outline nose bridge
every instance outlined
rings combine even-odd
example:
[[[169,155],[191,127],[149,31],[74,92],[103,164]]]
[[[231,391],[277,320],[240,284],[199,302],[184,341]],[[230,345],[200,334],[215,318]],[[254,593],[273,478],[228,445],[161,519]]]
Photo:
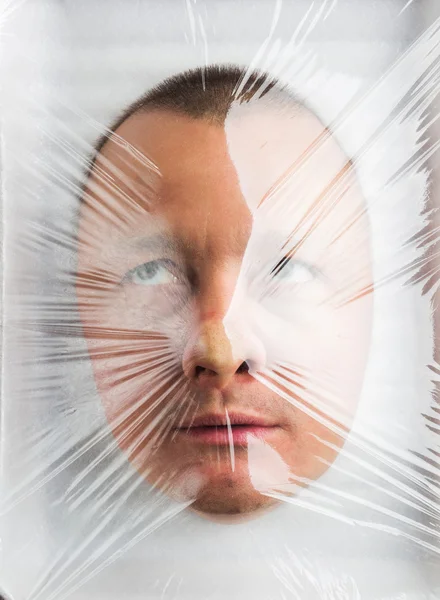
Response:
[[[250,371],[244,344],[236,344],[237,336],[234,330],[237,323],[245,318],[246,308],[243,296],[245,289],[242,271],[243,262],[252,229],[252,221],[247,206],[239,204],[239,212],[235,203],[233,212],[230,205],[219,203],[220,207],[216,213],[218,219],[213,219],[211,212],[198,230],[200,251],[195,262],[197,289],[195,300],[195,310],[192,331],[184,352],[183,367],[185,374],[194,381],[213,384],[217,387],[225,387],[235,374],[242,374]],[[238,306],[242,307],[241,314],[238,319],[230,320],[231,311],[236,315]],[[219,229],[219,218],[223,225]]]
[[[225,387],[231,380],[235,374],[257,371],[264,362],[264,352],[260,342],[252,331],[251,319],[248,318],[250,310],[238,274],[211,278],[212,287],[206,285],[198,297],[198,317],[194,325],[192,334],[184,352],[183,363],[184,372],[190,379],[206,382],[206,376],[209,375],[210,382],[217,387]]]
[[[192,331],[183,356],[183,370],[188,377],[197,380],[199,374],[210,375],[211,382],[220,387],[226,385],[245,359],[234,354],[228,332],[225,327],[225,319],[234,296],[239,270],[239,266],[220,265],[215,268],[212,264],[208,272],[202,273],[201,284],[198,291],[196,316]],[[210,261],[206,261],[207,266]]]
[[[200,273],[200,283],[197,296],[199,323],[223,321],[230,309],[232,302],[236,295],[240,269],[239,261],[228,264],[216,264],[211,260],[206,260],[206,265]]]

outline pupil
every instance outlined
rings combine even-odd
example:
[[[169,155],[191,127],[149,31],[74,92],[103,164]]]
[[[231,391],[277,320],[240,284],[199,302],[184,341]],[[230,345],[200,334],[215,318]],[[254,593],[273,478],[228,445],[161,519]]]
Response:
[[[150,278],[154,276],[157,272],[159,267],[158,267],[157,263],[149,263],[144,265],[142,270],[141,272],[141,276],[143,276],[146,278]]]

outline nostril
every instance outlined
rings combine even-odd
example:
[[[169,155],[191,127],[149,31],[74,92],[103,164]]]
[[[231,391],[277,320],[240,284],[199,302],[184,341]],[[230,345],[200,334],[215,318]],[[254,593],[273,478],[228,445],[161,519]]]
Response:
[[[194,375],[196,379],[202,374],[207,375],[218,375],[218,372],[214,370],[204,367],[200,365],[196,365],[194,372]]]
[[[202,373],[206,370],[204,367],[197,365],[195,368],[195,376],[196,378]]]
[[[207,368],[200,365],[196,365],[194,371],[194,375],[196,379],[203,374],[217,375],[217,372]],[[240,364],[240,366],[236,369],[235,374],[243,374],[249,372],[250,367],[249,362],[245,361]]]
[[[241,364],[236,371],[236,374],[248,373],[249,371],[249,366],[248,362],[245,361],[241,363]]]

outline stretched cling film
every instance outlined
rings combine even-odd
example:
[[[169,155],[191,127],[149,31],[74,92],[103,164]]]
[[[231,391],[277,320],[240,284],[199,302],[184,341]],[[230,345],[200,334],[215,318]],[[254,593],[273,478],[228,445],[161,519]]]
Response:
[[[2,8],[1,69],[2,297],[1,485],[1,546],[0,593],[9,600],[182,599],[407,600],[440,598],[439,540],[438,275],[438,13],[435,1],[283,1],[58,2],[7,2]]]

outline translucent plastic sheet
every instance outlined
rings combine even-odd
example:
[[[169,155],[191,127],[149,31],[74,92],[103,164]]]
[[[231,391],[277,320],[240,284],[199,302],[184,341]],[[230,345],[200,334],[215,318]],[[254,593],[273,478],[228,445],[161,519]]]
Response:
[[[0,591],[9,600],[179,600],[184,599],[407,600],[440,598],[439,435],[437,332],[439,137],[438,112],[440,23],[438,1],[369,0],[223,1],[196,0],[78,1],[8,1],[1,8],[2,350],[0,520],[1,550]]]

